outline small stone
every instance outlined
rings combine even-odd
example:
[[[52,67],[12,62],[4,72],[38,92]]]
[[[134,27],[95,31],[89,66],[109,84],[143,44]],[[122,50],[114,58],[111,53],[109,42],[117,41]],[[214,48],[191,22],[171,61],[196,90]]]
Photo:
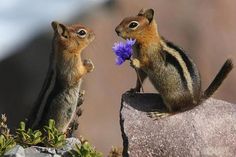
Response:
[[[35,146],[31,146],[34,148],[38,151],[42,153],[52,154],[56,154],[56,149],[55,151],[56,148],[45,147]]]
[[[81,143],[79,139],[77,138],[71,137],[73,138],[68,138],[66,139],[66,143],[61,149],[61,150],[66,151],[68,151],[74,148],[76,144],[81,145]]]
[[[17,145],[7,152],[6,153],[4,156],[5,157],[62,157],[60,156],[66,157],[70,157],[68,151],[72,150],[74,148],[75,144],[81,144],[80,140],[76,138],[67,138],[66,141],[66,145],[63,147],[59,149],[60,148],[53,148],[36,146],[32,146],[24,149],[22,146],[18,145]]]
[[[52,155],[47,153],[43,153],[38,150],[33,146],[31,147],[25,148],[25,157],[52,157]]]
[[[17,145],[15,146],[4,154],[4,157],[25,157],[25,155],[24,148],[22,147],[23,146]]]

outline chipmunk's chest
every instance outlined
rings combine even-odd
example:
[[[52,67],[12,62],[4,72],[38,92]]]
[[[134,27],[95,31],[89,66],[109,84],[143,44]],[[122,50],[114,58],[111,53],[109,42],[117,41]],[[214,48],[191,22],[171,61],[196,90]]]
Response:
[[[153,71],[155,65],[163,63],[161,61],[161,59],[158,51],[158,47],[156,46],[138,46],[140,47],[135,47],[134,50],[134,55],[140,62],[142,66],[141,65],[141,69],[145,71],[146,73],[149,72]]]
[[[145,49],[137,45],[134,47],[134,52],[133,56],[139,60],[142,66],[143,71],[144,69],[148,69],[148,68],[150,69],[152,65],[151,59],[148,51],[146,50],[148,49]]]
[[[70,55],[72,56],[63,56],[62,58],[58,58],[57,67],[57,72],[60,78],[62,79],[70,85],[75,84],[81,79],[82,74],[83,74],[85,69],[83,68],[82,64],[83,64],[79,56],[73,55],[75,56]]]

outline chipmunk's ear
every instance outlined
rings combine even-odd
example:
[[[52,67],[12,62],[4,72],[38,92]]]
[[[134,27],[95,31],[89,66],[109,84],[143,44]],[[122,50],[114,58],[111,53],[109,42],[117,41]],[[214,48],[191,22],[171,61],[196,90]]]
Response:
[[[55,21],[54,20],[51,24],[53,29],[55,30],[53,31],[61,36],[66,37],[64,38],[68,38],[69,35],[67,27],[64,25]]]
[[[154,10],[152,9],[146,9],[148,10],[141,9],[138,14],[138,16],[143,16],[147,18],[150,24],[152,22],[154,15]]]

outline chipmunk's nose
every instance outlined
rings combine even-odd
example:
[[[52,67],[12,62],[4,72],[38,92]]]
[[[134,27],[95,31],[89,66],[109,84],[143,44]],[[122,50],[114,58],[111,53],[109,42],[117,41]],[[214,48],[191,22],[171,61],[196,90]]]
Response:
[[[121,28],[120,27],[116,27],[115,30],[118,36],[119,36],[121,32]]]

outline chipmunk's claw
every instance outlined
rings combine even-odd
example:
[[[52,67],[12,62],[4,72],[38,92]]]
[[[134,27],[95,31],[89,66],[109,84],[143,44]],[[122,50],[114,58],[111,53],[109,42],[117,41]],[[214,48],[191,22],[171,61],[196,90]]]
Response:
[[[154,111],[156,112],[147,112],[147,116],[154,119],[154,120],[158,120],[159,119],[164,118],[171,115],[170,113],[166,112],[160,112]]]

